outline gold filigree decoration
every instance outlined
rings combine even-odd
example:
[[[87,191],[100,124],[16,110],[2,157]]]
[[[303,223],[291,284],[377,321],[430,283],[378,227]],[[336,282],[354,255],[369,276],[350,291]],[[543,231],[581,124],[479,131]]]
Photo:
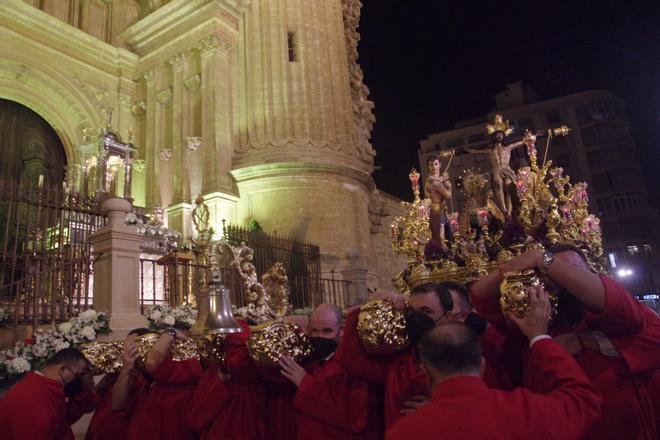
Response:
[[[289,294],[288,287],[288,279],[283,263],[277,262],[265,273],[262,276],[262,284],[269,299],[268,303],[271,314],[273,318],[280,318],[285,316],[290,309],[290,305],[288,301]]]
[[[301,327],[296,324],[277,321],[260,324],[252,328],[252,333],[248,340],[247,345],[250,357],[257,363],[263,365],[277,366],[279,359],[284,356],[288,356],[292,358],[297,362],[301,362],[307,359],[311,355],[312,351],[311,345],[308,337],[304,332]]]
[[[360,339],[365,350],[373,354],[387,354],[395,352],[407,347],[409,344],[406,328],[405,318],[402,311],[395,309],[393,303],[388,300],[377,300],[369,302],[361,307],[359,315],[357,328]]]

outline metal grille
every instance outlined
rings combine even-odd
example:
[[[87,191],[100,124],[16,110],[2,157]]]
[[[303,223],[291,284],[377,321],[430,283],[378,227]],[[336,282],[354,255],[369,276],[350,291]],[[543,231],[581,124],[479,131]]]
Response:
[[[2,278],[0,282],[0,304],[9,310],[15,323],[41,323],[67,319],[81,311],[92,306],[92,261],[88,236],[104,225],[104,219],[93,199],[65,192],[60,188],[46,188],[36,185],[20,185],[15,182],[0,180],[0,224],[3,228],[0,243],[2,266]]]
[[[280,262],[284,265],[289,280],[290,302],[295,308],[312,306],[319,303],[321,291],[320,264],[320,253],[319,246],[308,242],[302,242],[288,238],[262,232],[250,231],[248,229],[228,224],[224,229],[225,240],[234,245],[238,245],[243,242],[254,251],[254,259],[253,263],[260,275],[267,271],[274,263]]]
[[[140,297],[142,314],[147,306],[162,304],[177,306],[189,301],[193,296],[198,301],[201,282],[205,276],[204,272],[207,268],[189,261],[171,259],[166,265],[154,259],[140,259]],[[238,307],[245,306],[245,298],[243,285],[239,275],[231,268],[220,268],[223,283],[230,291],[232,304]]]

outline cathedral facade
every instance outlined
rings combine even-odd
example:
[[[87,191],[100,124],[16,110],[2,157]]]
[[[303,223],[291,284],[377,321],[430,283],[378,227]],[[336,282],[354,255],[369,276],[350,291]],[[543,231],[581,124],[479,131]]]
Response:
[[[323,271],[358,271],[370,286],[388,286],[398,261],[382,243],[388,233],[387,219],[397,208],[397,201],[378,193],[371,176],[375,152],[369,141],[374,116],[357,58],[358,28],[361,4],[359,0],[7,0],[0,5],[0,98],[26,106],[46,120],[60,139],[69,169],[83,163],[83,132],[93,132],[108,121],[124,139],[130,131],[138,151],[133,174],[133,204],[151,209],[160,206],[166,209],[169,228],[180,230],[186,239],[192,236],[191,212],[196,195],[202,194],[211,212],[211,222],[218,229],[223,221],[243,225],[255,219],[265,230],[320,244]]]

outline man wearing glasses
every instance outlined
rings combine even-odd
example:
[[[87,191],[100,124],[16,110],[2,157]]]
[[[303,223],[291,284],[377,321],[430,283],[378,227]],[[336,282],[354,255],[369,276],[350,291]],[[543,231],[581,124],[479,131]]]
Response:
[[[12,387],[0,402],[0,438],[7,440],[24,439],[75,439],[70,425],[74,423],[86,412],[93,411],[91,387],[93,383],[85,357],[78,349],[67,348],[57,352],[39,371],[28,372],[24,379]]]

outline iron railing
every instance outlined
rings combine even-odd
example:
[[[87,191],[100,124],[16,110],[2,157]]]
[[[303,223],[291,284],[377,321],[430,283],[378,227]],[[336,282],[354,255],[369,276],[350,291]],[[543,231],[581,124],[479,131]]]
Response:
[[[264,273],[277,262],[283,263],[289,280],[290,303],[296,308],[306,307],[316,304],[314,297],[321,291],[320,260],[320,253],[319,246],[308,242],[303,242],[290,238],[258,231],[253,231],[237,226],[223,224],[225,240],[233,245],[238,245],[243,242],[254,251],[254,258],[252,262],[260,275]]]
[[[104,225],[104,218],[93,199],[64,191],[61,187],[48,187],[0,180],[0,224],[3,228],[0,243],[2,274],[0,281],[0,305],[10,311],[14,324],[25,323],[37,324],[67,319],[81,311],[92,306],[92,258],[88,236]]]
[[[190,302],[193,297],[197,300],[205,277],[209,275],[202,272],[208,268],[189,261],[172,258],[166,258],[166,264],[163,260],[147,259],[140,259],[140,297],[141,309],[144,314],[145,307],[161,304],[176,306],[186,302]],[[289,278],[289,301],[294,309],[301,308],[312,308],[324,302],[331,302],[343,308],[348,305],[350,281],[338,280],[333,279],[319,279],[317,283],[313,283],[313,289],[307,291],[307,295],[298,295],[305,301],[295,303],[291,300],[294,292],[310,288],[309,280],[304,278]],[[221,268],[221,275],[224,285],[230,290],[232,304],[237,307],[244,307],[247,303],[243,282],[236,270],[232,268]]]

